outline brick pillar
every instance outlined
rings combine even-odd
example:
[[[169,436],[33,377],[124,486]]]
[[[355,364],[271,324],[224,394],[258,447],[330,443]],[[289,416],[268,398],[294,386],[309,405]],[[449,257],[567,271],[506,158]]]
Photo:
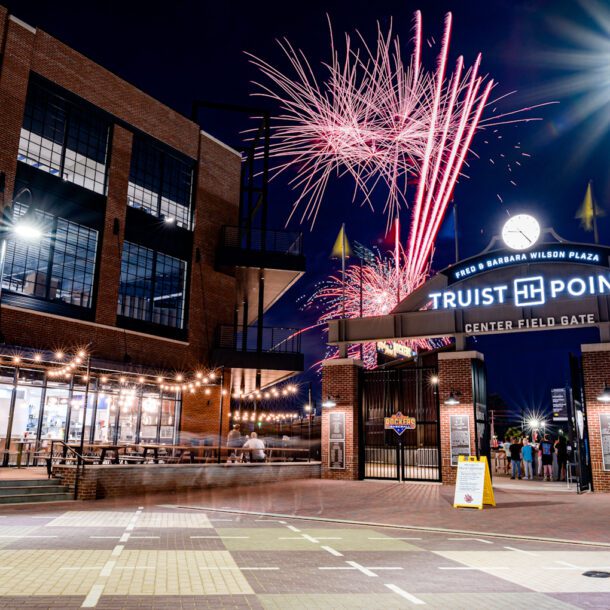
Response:
[[[18,22],[8,19],[5,8],[1,6],[0,17],[3,28],[3,49],[1,46],[0,95],[0,171],[6,172],[6,189],[4,195],[0,194],[0,201],[7,205],[11,200],[13,195],[20,134],[30,72],[32,52],[36,34]]]
[[[600,414],[610,414],[610,404],[597,401],[597,397],[603,392],[606,383],[610,383],[610,343],[600,343],[581,345],[584,384],[585,406],[588,429],[593,487],[595,492],[610,492],[610,471],[604,471],[600,427]]]
[[[220,427],[220,409],[222,396],[222,444],[224,445],[228,433],[230,406],[230,374],[227,370],[224,375],[224,385],[225,395],[221,394],[221,386],[210,386],[210,395],[200,390],[194,394],[183,392],[180,431],[180,443],[187,443],[194,439],[212,438],[214,446],[216,446]]]
[[[344,358],[326,360],[323,365],[322,396],[323,402],[329,395],[337,404],[336,408],[322,408],[322,431],[321,435],[322,451],[322,464],[321,477],[327,479],[358,480],[359,476],[358,460],[359,456],[359,419],[358,415],[360,407],[359,398],[359,386],[361,361]],[[340,469],[330,469],[331,456],[329,452],[330,434],[330,419],[331,413],[345,413],[344,468]]]
[[[103,240],[99,249],[100,262],[96,314],[96,322],[107,325],[114,326],[116,322],[122,251],[124,236],[131,152],[133,136],[130,132],[118,125],[114,125],[108,175],[108,194],[104,222]],[[119,235],[114,234],[115,218],[118,222]]]
[[[474,415],[472,362],[476,359],[483,359],[483,355],[475,351],[458,351],[452,352],[440,353],[438,365],[440,413],[441,452],[442,464],[442,483],[448,485],[456,484],[457,467],[451,465],[450,430],[450,415],[465,415],[469,420],[471,455],[476,455],[476,436]],[[452,391],[457,394],[460,401],[459,405],[452,406],[443,404]]]

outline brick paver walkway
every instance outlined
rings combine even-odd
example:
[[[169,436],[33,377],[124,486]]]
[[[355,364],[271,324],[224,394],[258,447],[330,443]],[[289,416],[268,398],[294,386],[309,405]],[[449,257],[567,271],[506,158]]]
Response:
[[[329,518],[418,527],[431,527],[480,532],[507,534],[580,541],[596,541],[610,544],[610,494],[577,494],[573,492],[522,491],[518,488],[495,491],[497,507],[482,510],[453,509],[453,488],[430,484],[406,484],[374,481],[342,482],[311,480],[304,480],[237,489],[214,489],[180,497],[180,503],[195,506]]]
[[[107,502],[22,507],[0,511],[0,610],[18,609],[193,610],[201,608],[300,609],[392,609],[422,606],[453,609],[535,607],[539,609],[610,608],[610,580],[584,577],[586,570],[610,570],[610,548],[439,533],[266,517],[210,510],[180,508],[151,498],[126,500],[115,506]],[[262,489],[249,488],[243,495],[249,506],[267,496]],[[436,488],[428,488],[422,495],[439,493]]]
[[[336,482],[308,480],[261,486],[99,502],[0,507],[0,610],[97,608],[107,610],[192,610],[203,608],[309,609],[314,608],[358,609],[427,607],[456,609],[534,607],[542,609],[610,608],[610,580],[583,576],[588,570],[610,571],[610,545],[579,545],[425,529],[435,527],[466,531],[610,542],[607,520],[610,513],[610,496],[557,493],[522,493],[519,489],[497,492],[498,507],[481,511],[451,508],[451,489],[433,485],[411,485],[374,482]],[[395,524],[422,529],[404,529],[350,524],[332,519]],[[281,513],[287,517],[246,513]]]

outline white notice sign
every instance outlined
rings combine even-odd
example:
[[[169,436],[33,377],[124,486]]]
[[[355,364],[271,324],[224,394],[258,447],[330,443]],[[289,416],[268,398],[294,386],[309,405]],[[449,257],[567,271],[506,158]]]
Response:
[[[482,461],[459,461],[458,465],[454,501],[454,507],[478,507],[482,508],[485,479],[485,472],[486,464]]]

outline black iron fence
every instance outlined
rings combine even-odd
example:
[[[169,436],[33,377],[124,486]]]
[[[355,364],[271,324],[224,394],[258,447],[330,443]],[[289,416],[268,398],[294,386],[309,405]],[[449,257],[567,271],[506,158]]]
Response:
[[[271,252],[299,256],[303,254],[303,238],[301,232],[279,231],[229,226],[223,226],[221,236],[221,246],[227,248],[232,248],[244,250],[250,250],[262,252]]]
[[[254,352],[258,351],[280,353],[301,353],[301,334],[299,329],[279,327],[263,327],[260,349],[258,343],[258,326],[222,325],[217,328],[217,347],[239,351]]]

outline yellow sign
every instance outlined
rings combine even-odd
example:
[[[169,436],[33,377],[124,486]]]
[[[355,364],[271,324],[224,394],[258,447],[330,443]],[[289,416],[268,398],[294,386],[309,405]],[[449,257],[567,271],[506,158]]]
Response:
[[[414,417],[405,416],[400,412],[398,412],[389,417],[384,418],[384,429],[391,429],[400,435],[407,429],[412,430],[416,428],[416,421]]]
[[[483,509],[484,504],[495,506],[495,501],[488,462],[485,456],[478,458],[475,456],[459,456],[456,485],[454,499],[454,508],[463,507]]]

